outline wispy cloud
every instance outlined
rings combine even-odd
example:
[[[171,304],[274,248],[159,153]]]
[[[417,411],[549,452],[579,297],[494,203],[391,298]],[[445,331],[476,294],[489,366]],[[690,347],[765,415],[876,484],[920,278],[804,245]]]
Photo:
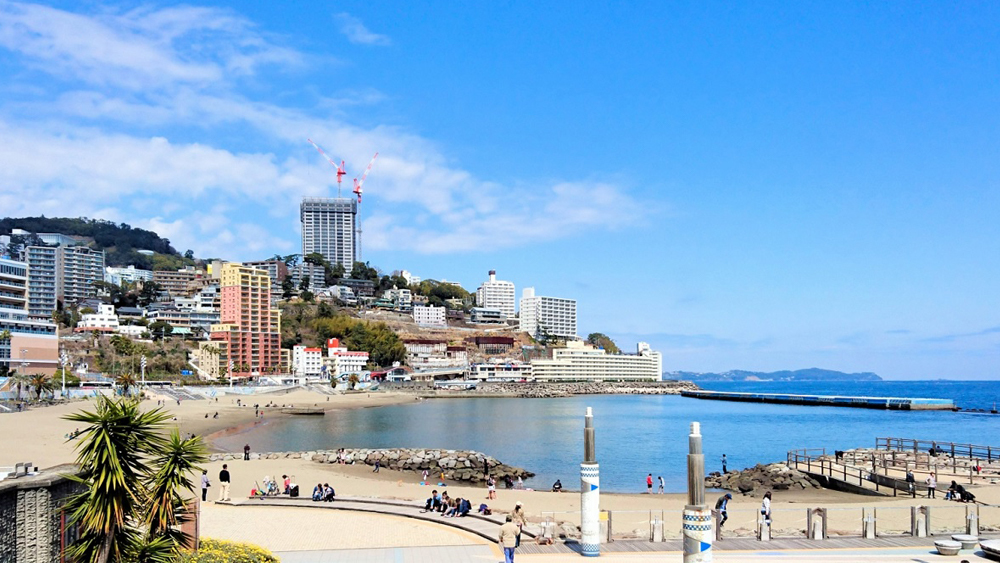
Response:
[[[368,182],[362,215],[366,248],[442,253],[523,246],[567,237],[584,231],[630,228],[650,216],[650,208],[639,204],[622,185],[581,179],[508,178],[490,182],[461,167],[434,141],[389,124],[361,128],[343,120],[347,101],[317,98],[312,108],[251,99],[235,78],[276,60],[304,61],[308,58],[264,36],[250,21],[223,10],[184,7],[83,15],[37,5],[0,2],[0,53],[6,48],[22,66],[47,74],[47,81],[23,80],[20,84],[53,83],[55,87],[9,97],[0,109],[0,204],[5,215],[36,214],[82,216],[114,209],[114,220],[165,229],[179,245],[205,255],[250,258],[264,249],[230,242],[252,231],[246,227],[258,218],[265,229],[251,238],[281,250],[295,246],[297,209],[300,196],[329,194],[334,180],[326,163],[303,142],[311,136],[339,159],[346,159],[350,172],[359,171],[377,150],[380,158]],[[184,230],[184,221],[209,208],[212,220],[187,220],[198,228]],[[359,103],[376,103],[379,96],[363,89],[355,92]],[[252,150],[243,149],[244,139],[252,140]]]
[[[956,333],[937,336],[923,339],[922,342],[933,343],[948,343],[966,339],[991,335],[1000,334],[1000,326],[991,327],[978,331],[962,333]]]
[[[361,20],[347,13],[339,13],[334,16],[335,20],[340,25],[340,30],[347,38],[351,43],[367,45],[386,46],[391,45],[391,40],[388,36],[372,32],[365,26]]]

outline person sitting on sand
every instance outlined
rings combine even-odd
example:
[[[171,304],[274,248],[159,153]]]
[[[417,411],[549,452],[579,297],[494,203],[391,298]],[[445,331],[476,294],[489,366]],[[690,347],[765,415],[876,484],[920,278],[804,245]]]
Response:
[[[553,484],[552,489],[553,492],[561,492],[563,488],[561,481],[557,479],[557,481]]]
[[[318,483],[314,488],[312,495],[312,501],[322,501],[324,494],[324,489],[323,485]]]
[[[430,498],[428,498],[425,504],[424,512],[436,510],[440,501],[440,497],[437,490],[433,490]]]
[[[961,491],[964,492],[964,487],[953,480],[946,493],[945,500],[959,500]]]
[[[291,490],[291,483],[290,478],[286,475],[282,475],[283,483],[283,494],[290,494]]]
[[[448,491],[444,491],[441,496],[439,504],[438,509],[443,514],[447,509],[451,500],[451,498],[447,492]]]
[[[328,483],[324,483],[324,495],[323,500],[327,502],[331,502],[335,500],[335,491]]]

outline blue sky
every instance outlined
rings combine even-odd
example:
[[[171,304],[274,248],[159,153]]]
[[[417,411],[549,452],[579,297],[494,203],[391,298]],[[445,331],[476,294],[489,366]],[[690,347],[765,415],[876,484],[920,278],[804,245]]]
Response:
[[[473,290],[492,268],[521,288],[579,300],[580,332],[608,332],[627,348],[644,339],[665,354],[665,369],[704,371],[821,367],[901,378],[996,378],[1000,347],[997,281],[1000,270],[1000,5],[993,3],[591,3],[389,2],[185,4],[71,2],[35,4],[0,2],[0,215],[96,216],[153,229],[200,256],[253,259],[298,251],[298,199],[335,191],[333,171],[304,140],[309,136],[347,165],[350,180],[379,151],[362,206],[365,258],[381,268],[456,280]]]

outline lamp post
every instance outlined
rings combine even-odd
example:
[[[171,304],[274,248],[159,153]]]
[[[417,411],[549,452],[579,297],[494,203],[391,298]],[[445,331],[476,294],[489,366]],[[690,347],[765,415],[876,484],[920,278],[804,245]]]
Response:
[[[27,372],[26,368],[29,362],[26,359],[27,349],[20,349],[21,359],[20,365],[21,369],[21,374],[23,377],[27,377]],[[18,390],[18,395],[17,399],[20,400],[21,398],[21,387],[19,383]]]
[[[692,422],[689,437],[689,453],[687,457],[688,489],[688,502],[683,511],[683,563],[709,563],[713,562],[712,545],[714,536],[711,511],[705,501],[705,472],[700,423]]]
[[[585,419],[584,438],[584,460],[580,467],[581,475],[581,555],[588,557],[595,557],[600,555],[600,512],[599,465],[596,460],[595,431],[593,425],[593,416],[591,407],[587,407]]]
[[[68,356],[64,350],[60,355],[60,360],[62,368],[62,388],[61,395],[64,400],[66,396],[66,367],[68,363]]]

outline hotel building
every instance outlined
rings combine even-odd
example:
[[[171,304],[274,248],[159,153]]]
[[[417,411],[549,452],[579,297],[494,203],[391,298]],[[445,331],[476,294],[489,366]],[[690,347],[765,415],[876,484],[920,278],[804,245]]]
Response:
[[[10,338],[0,338],[0,364],[14,370],[30,375],[40,373],[50,375],[54,374],[59,362],[57,327],[47,316],[35,316],[28,313],[28,264],[23,262],[0,258],[0,333],[10,331]]]
[[[489,270],[489,280],[483,283],[476,291],[476,303],[478,307],[492,309],[499,309],[507,318],[511,318],[515,316],[516,297],[514,284],[508,281],[496,280],[496,270]]]
[[[652,351],[646,342],[637,343],[637,354],[607,354],[605,350],[596,348],[579,341],[570,340],[565,348],[557,348],[552,351],[552,357],[548,359],[536,359],[531,362],[533,379],[540,381],[564,380],[583,381],[660,381],[662,377],[662,355],[658,352]]]

